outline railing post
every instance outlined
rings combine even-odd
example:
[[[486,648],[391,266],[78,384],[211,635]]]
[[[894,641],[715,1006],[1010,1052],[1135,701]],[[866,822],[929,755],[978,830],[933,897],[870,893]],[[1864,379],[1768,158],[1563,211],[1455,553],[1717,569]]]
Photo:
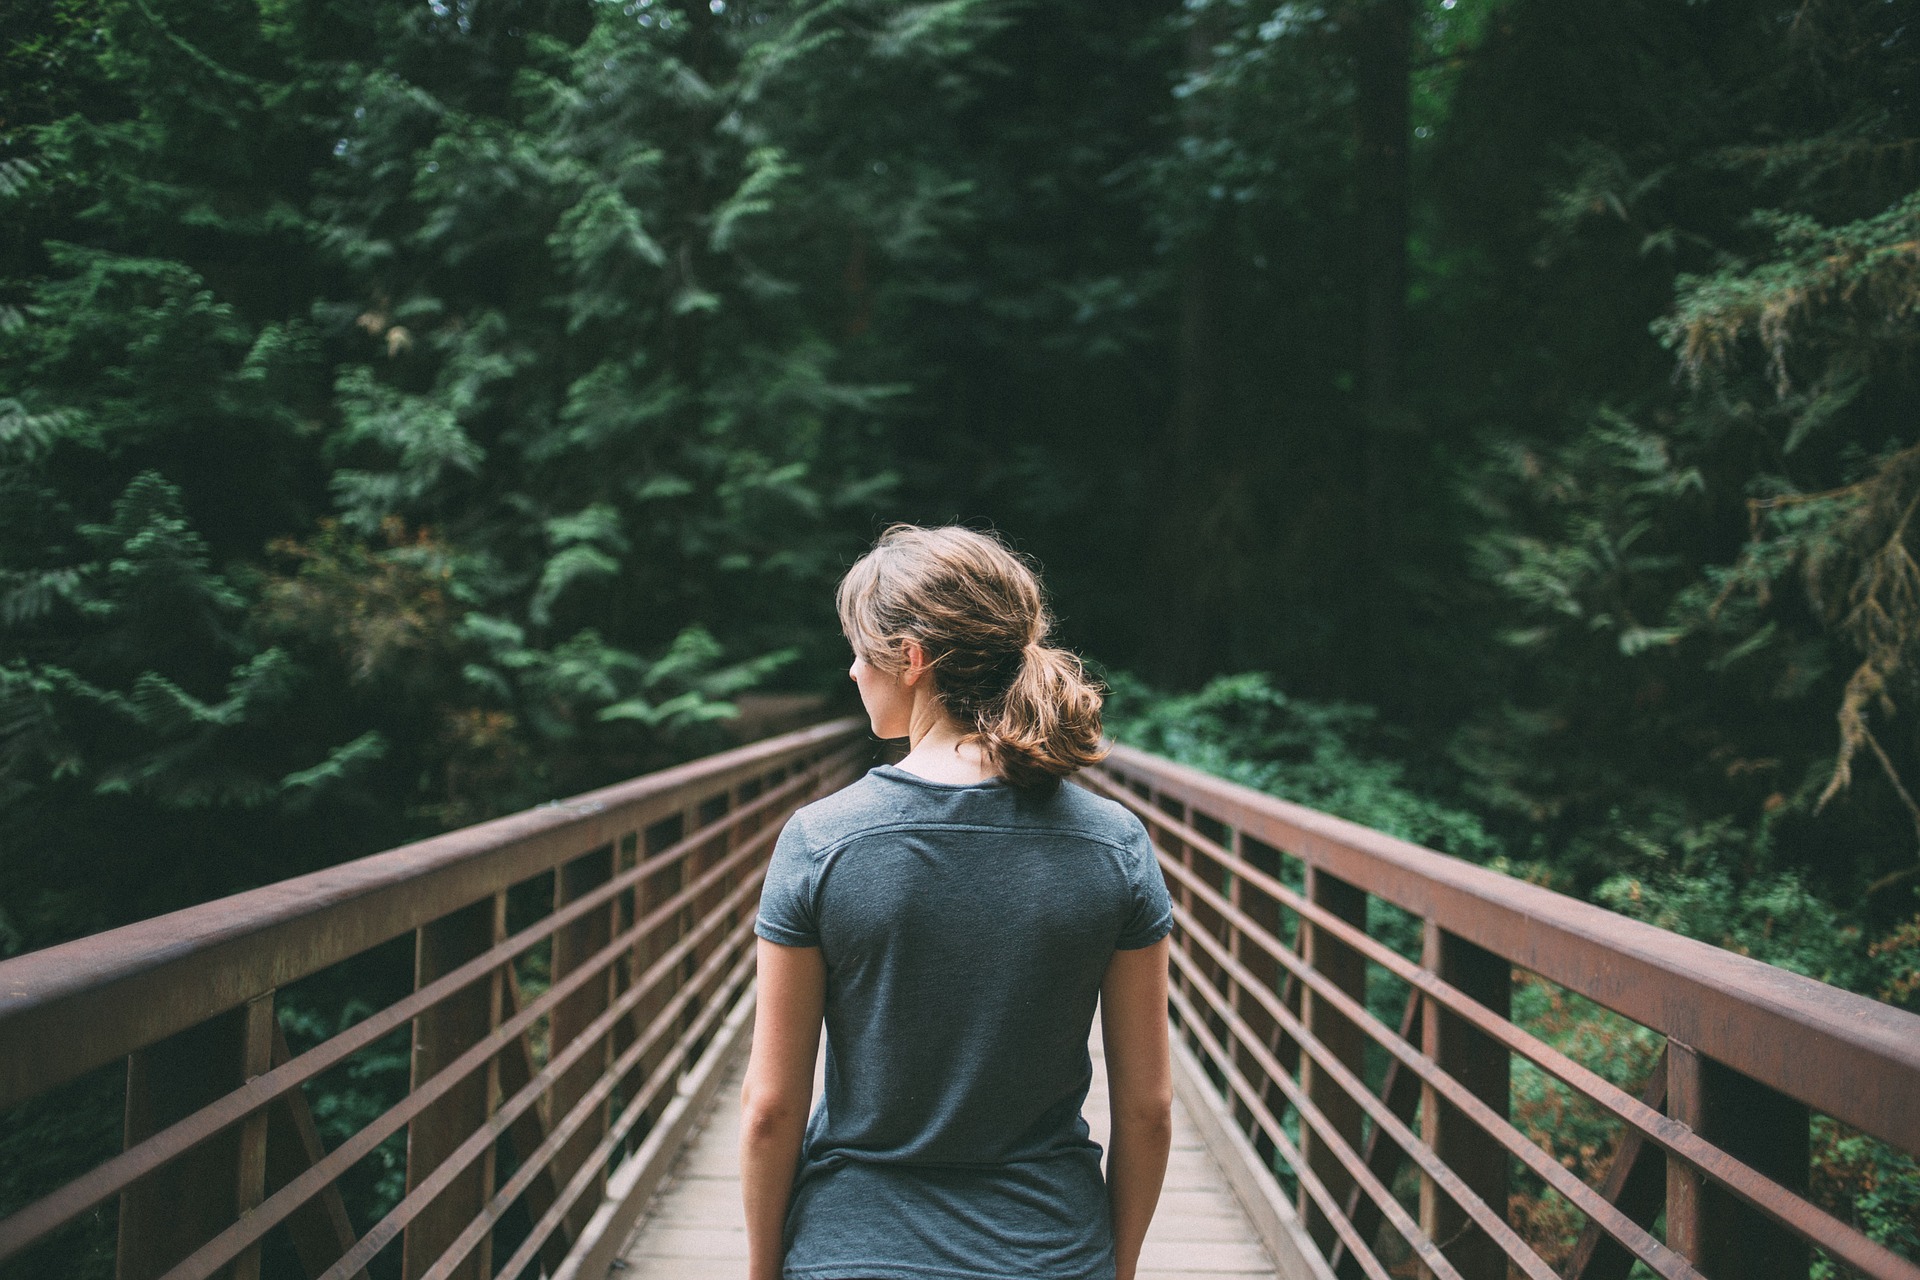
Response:
[[[687,852],[687,883],[694,883],[726,855],[726,832],[709,837]],[[700,831],[726,814],[726,792],[716,798],[712,796],[689,804],[680,820],[686,832]],[[700,926],[726,891],[718,884],[695,895],[685,911],[685,929],[690,932]],[[687,984],[724,942],[724,935],[714,933],[688,951],[682,968],[682,981]],[[682,1027],[691,1027],[708,1004],[703,996],[694,996],[682,1014]]]
[[[1309,988],[1303,995],[1303,1020],[1309,1037],[1324,1046],[1358,1077],[1364,1072],[1365,1032]],[[1304,932],[1306,962],[1357,1001],[1365,1002],[1365,957],[1304,917],[1298,924]],[[1301,1055],[1301,1081],[1310,1101],[1324,1114],[1339,1137],[1354,1151],[1360,1150],[1363,1110],[1332,1076],[1318,1068],[1310,1056]],[[1357,887],[1310,865],[1306,869],[1306,897],[1335,916],[1363,930],[1366,924],[1367,894]],[[1301,1123],[1300,1148],[1310,1170],[1320,1179],[1336,1203],[1344,1203],[1355,1181],[1326,1142],[1305,1123]],[[1338,1239],[1333,1226],[1302,1186],[1299,1208],[1314,1242],[1325,1257]]]
[[[1297,987],[1265,946],[1244,937],[1236,930],[1233,938],[1238,960],[1267,992],[1280,992],[1292,1012],[1298,1013]],[[1241,990],[1237,1009],[1251,1030],[1290,1075],[1297,1067],[1297,1047],[1266,1008],[1250,991]],[[1239,907],[1271,941],[1281,938],[1281,910],[1278,900],[1237,876],[1234,889]],[[1236,830],[1232,835],[1237,855],[1253,868],[1278,880],[1281,869],[1279,851]],[[1238,1057],[1241,1070],[1248,1079],[1262,1081],[1261,1099],[1275,1115],[1281,1114],[1286,1099],[1280,1088],[1259,1069],[1251,1052],[1243,1049]],[[1261,1156],[1270,1161],[1274,1153],[1271,1140],[1256,1126],[1251,1126],[1251,1115],[1243,1105],[1234,1113],[1250,1126],[1250,1137]]]
[[[636,981],[671,948],[681,935],[680,915],[674,914],[636,939],[629,958]],[[680,861],[641,877],[635,893],[636,919],[648,916],[677,892],[683,881]],[[637,1037],[669,1002],[679,987],[679,969],[663,975],[637,1003],[629,1019]],[[656,860],[659,853],[683,837],[682,819],[676,815],[652,823],[640,833],[638,852],[639,866]],[[670,1041],[643,1054],[623,1084],[623,1093],[636,1091],[671,1050]],[[659,1115],[657,1106],[635,1131],[635,1142],[641,1141]]]
[[[153,1280],[232,1223],[247,1197],[242,1185],[242,1139],[252,1126],[240,1125],[221,1132],[127,1188],[120,1196],[115,1280]],[[218,1015],[128,1056],[124,1130],[128,1148],[240,1086],[255,1056],[249,1052],[250,1005]]]
[[[1423,1053],[1502,1117],[1510,1114],[1510,1051],[1431,997],[1426,997],[1421,1019]],[[1498,1141],[1423,1083],[1420,1103],[1422,1138],[1455,1173],[1498,1214],[1506,1216],[1508,1195],[1508,1153]],[[1422,966],[1504,1019],[1510,1015],[1512,967],[1505,959],[1451,934],[1429,919],[1424,930]],[[1465,1280],[1503,1280],[1508,1275],[1506,1258],[1496,1242],[1478,1227],[1427,1177],[1422,1176],[1419,1221],[1424,1234],[1439,1244]]]
[[[615,962],[613,992],[616,1001],[625,996],[639,976],[638,945],[628,948]],[[635,831],[623,835],[616,841],[614,851],[614,874],[622,877],[638,866],[640,855],[640,835]],[[642,895],[638,888],[629,888],[616,897],[613,926],[616,932],[631,930],[637,919]],[[634,1044],[639,1026],[631,1011],[614,1026],[612,1053],[616,1059]],[[645,1136],[637,1131],[630,1132],[623,1144],[622,1158],[633,1150]],[[622,1090],[632,1077],[631,1073],[622,1082]]]
[[[414,1018],[410,1087],[417,1088],[491,1032],[500,1023],[503,995],[499,972],[438,1002]],[[488,1120],[499,1094],[498,1055],[484,1071],[470,1074],[408,1123],[406,1188],[411,1191]],[[429,1270],[492,1195],[494,1174],[492,1150],[466,1169],[404,1228],[402,1274],[410,1280]],[[505,934],[505,896],[497,893],[416,929],[415,989],[490,950]],[[490,1270],[490,1238],[483,1241],[452,1274],[453,1280],[484,1280]]]
[[[265,1198],[270,1110],[264,1107],[247,1118],[240,1128],[236,1180],[236,1213],[241,1217],[259,1206]],[[241,1075],[244,1082],[266,1073],[273,1065],[274,1034],[276,1026],[272,991],[253,998],[241,1011]],[[261,1272],[261,1246],[256,1243],[237,1259],[232,1270],[233,1280],[259,1280]]]
[[[724,830],[705,839],[697,857],[696,874],[704,874],[727,857],[735,846],[732,831]],[[730,792],[722,792],[705,800],[698,808],[696,816],[702,827],[722,820],[732,808]],[[722,876],[696,903],[698,918],[704,921],[726,897],[734,882],[733,876]],[[698,949],[699,958],[703,963],[715,952],[725,946],[729,935],[726,929],[716,931],[709,941]]]
[[[1274,990],[1272,958],[1256,943],[1249,942],[1238,923],[1229,925],[1228,950],[1238,964],[1256,975],[1263,986]],[[1230,1004],[1260,1042],[1270,1045],[1274,1020],[1250,993],[1237,982],[1230,984]],[[1243,874],[1233,876],[1228,898],[1239,912],[1268,926],[1278,916],[1269,897],[1250,890]],[[1248,1081],[1258,1083],[1263,1098],[1274,1088],[1247,1047],[1235,1043],[1235,1066]],[[1245,1133],[1256,1134],[1260,1131],[1247,1105],[1235,1099],[1230,1109],[1235,1120]],[[1235,857],[1246,861],[1250,842],[1243,841],[1240,832],[1235,829],[1227,831],[1226,846]]]
[[[1226,868],[1213,854],[1194,844],[1185,849],[1186,862],[1205,886],[1232,902],[1238,902]],[[1192,907],[1197,924],[1233,953],[1233,931],[1222,913],[1196,894]],[[1199,951],[1195,958],[1202,960],[1210,983],[1231,1009],[1237,1002],[1240,990],[1225,968],[1209,952]],[[1201,1008],[1209,1028],[1222,1045],[1231,1045],[1232,1037],[1228,1034],[1226,1021],[1209,1002]],[[1205,835],[1209,819],[1189,806],[1185,806],[1184,821]]]
[[[1732,1156],[1798,1194],[1807,1194],[1810,1151],[1809,1108],[1670,1037],[1667,1046],[1667,1113]],[[1666,1243],[1714,1280],[1807,1280],[1811,1257],[1806,1241],[1705,1179],[1678,1157],[1667,1157]]]
[[[554,933],[551,975],[556,982],[589,962],[612,941],[613,910],[611,901]],[[579,1036],[583,1029],[611,1005],[615,969],[609,962],[604,980],[590,981],[555,1006],[550,1019],[550,1054],[556,1056]],[[613,1037],[603,1036],[598,1052],[589,1051],[557,1078],[552,1091],[552,1124],[556,1129],[610,1065]],[[614,849],[610,844],[561,865],[555,875],[555,908],[563,907],[611,879]],[[562,1191],[605,1132],[610,1104],[601,1102],[594,1115],[556,1152],[551,1168],[555,1192]],[[564,1219],[567,1240],[575,1240],[604,1192],[604,1176],[597,1177]]]
[[[1192,864],[1191,852],[1183,841],[1170,831],[1161,831],[1155,841],[1158,855],[1190,869]],[[1170,899],[1177,911],[1192,914],[1195,896],[1182,878],[1169,876],[1166,881]],[[1188,997],[1188,1005],[1196,1010],[1205,1008],[1203,1000],[1193,993],[1191,981],[1183,967],[1175,966],[1170,970],[1169,980],[1171,988]],[[1169,797],[1155,795],[1151,790],[1135,788],[1154,807],[1179,819],[1184,819],[1184,808]],[[1207,957],[1198,947],[1184,940],[1184,930],[1176,930],[1171,940],[1171,946],[1183,947],[1187,954],[1203,965]],[[1191,1030],[1186,1030],[1184,1039],[1189,1048],[1205,1062],[1205,1056]]]

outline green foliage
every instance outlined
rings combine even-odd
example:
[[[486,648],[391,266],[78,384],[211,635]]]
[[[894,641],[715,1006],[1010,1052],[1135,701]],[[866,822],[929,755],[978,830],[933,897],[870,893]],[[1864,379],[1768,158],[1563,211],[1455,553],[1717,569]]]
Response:
[[[1486,276],[1468,326],[1498,325],[1522,307],[1535,339],[1460,405],[1474,419],[1480,457],[1457,472],[1469,527],[1466,591],[1484,617],[1490,660],[1450,742],[1467,791],[1529,856],[1578,892],[1863,991],[1895,989],[1873,954],[1912,911],[1920,816],[1911,794],[1915,739],[1900,710],[1914,697],[1915,594],[1909,517],[1920,480],[1909,412],[1915,327],[1913,116],[1875,88],[1910,79],[1919,62],[1878,6],[1823,2],[1777,34],[1737,4],[1712,13],[1633,6],[1600,16],[1513,5],[1461,81],[1451,153],[1460,183],[1440,199]],[[1635,64],[1569,58],[1571,48],[1618,50],[1629,27],[1656,54]]]
[[[158,874],[144,884],[120,886],[135,902],[117,908],[157,906],[178,890],[179,869],[165,869],[168,850],[102,852],[118,822],[131,812],[159,811],[179,826],[191,825],[194,812],[212,809],[256,810],[274,803],[290,786],[277,765],[310,744],[268,745],[292,699],[299,678],[283,650],[254,646],[242,633],[244,602],[226,578],[210,569],[205,543],[187,522],[177,487],[149,471],[132,479],[104,523],[78,526],[79,544],[56,565],[8,572],[3,608],[14,649],[0,669],[0,720],[7,730],[0,753],[7,877],[33,926],[21,941],[35,943],[73,924],[55,904],[72,894],[89,901],[84,922],[109,905],[95,896],[95,877],[149,864]],[[93,851],[85,858],[68,855],[68,840]]]
[[[807,102],[846,67],[879,62],[919,78],[997,27],[980,3],[902,17],[879,6],[505,8],[480,17],[311,0],[263,9],[106,0],[42,14],[7,45],[13,63],[65,76],[6,138],[4,193],[36,238],[7,248],[5,295],[22,303],[0,336],[0,616],[7,640],[0,775],[16,946],[193,900],[629,773],[720,743],[734,696],[832,644],[831,616],[818,604],[890,474],[869,446],[893,387],[842,376],[836,308],[809,289],[819,235],[886,224],[919,196],[874,200],[824,158],[815,172],[793,159],[841,127]],[[152,809],[214,813],[211,838],[157,830],[145,857],[173,870],[75,914],[56,904],[100,834],[54,818],[83,795],[109,827]],[[329,846],[257,838],[294,811],[334,834]]]
[[[1812,1200],[1904,1258],[1920,1257],[1920,1160],[1819,1115],[1813,1122],[1811,1164]],[[1816,1253],[1812,1270],[1813,1280],[1830,1280],[1845,1273],[1824,1256]]]
[[[1108,673],[1110,692],[1105,721],[1115,740],[1200,768],[1245,785],[1421,844],[1480,861],[1499,852],[1501,845],[1473,813],[1442,800],[1410,779],[1404,743],[1396,744],[1370,707],[1290,698],[1259,673],[1217,678],[1194,694],[1160,694],[1126,673]]]
[[[1850,400],[1877,361],[1898,360],[1916,341],[1910,319],[1920,307],[1920,192],[1912,192],[1878,214],[1830,229],[1806,212],[1757,211],[1752,223],[1773,242],[1758,261],[1736,261],[1709,275],[1679,275],[1675,310],[1653,328],[1697,383],[1723,371],[1734,361],[1736,344],[1749,335],[1761,346],[1776,395],[1786,400],[1797,384],[1788,357],[1813,366],[1814,383]],[[1782,453],[1792,453],[1816,422],[1802,421],[1785,437]],[[1817,421],[1827,421],[1833,409],[1824,403]]]

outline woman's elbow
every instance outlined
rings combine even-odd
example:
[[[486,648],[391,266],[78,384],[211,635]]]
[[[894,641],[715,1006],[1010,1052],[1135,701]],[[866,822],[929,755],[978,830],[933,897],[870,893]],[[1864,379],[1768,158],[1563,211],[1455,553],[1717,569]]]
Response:
[[[788,1095],[776,1090],[755,1089],[750,1082],[742,1091],[741,1138],[744,1145],[789,1141],[794,1133],[804,1127],[810,1100]]]
[[[1112,1105],[1113,1122],[1134,1131],[1149,1133],[1172,1130],[1173,1093],[1170,1085],[1163,1090],[1157,1089],[1114,1101]]]

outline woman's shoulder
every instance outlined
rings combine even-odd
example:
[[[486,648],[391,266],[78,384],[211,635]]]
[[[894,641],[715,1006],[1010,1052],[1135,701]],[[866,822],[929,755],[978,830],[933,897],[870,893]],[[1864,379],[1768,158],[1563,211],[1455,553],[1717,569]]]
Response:
[[[875,771],[871,771],[838,790],[799,807],[788,820],[788,830],[804,839],[807,845],[816,852],[895,819],[901,807],[901,799]]]
[[[891,767],[879,766],[841,789],[799,808],[788,822],[793,834],[818,854],[868,832],[909,826],[1034,827],[1074,833],[1117,848],[1143,848],[1148,841],[1142,821],[1127,807],[1068,780],[1044,792],[1023,792],[1000,782],[962,786],[922,781]]]
[[[1056,801],[1074,826],[1092,836],[1118,845],[1129,846],[1146,843],[1147,835],[1144,824],[1134,811],[1119,802],[1096,793],[1088,787],[1069,781],[1057,789]]]

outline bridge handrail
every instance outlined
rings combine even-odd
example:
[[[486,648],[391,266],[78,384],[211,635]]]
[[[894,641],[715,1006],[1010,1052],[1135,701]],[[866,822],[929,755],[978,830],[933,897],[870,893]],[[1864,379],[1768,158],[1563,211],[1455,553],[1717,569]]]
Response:
[[[126,1149],[0,1219],[0,1265],[48,1266],[53,1235],[117,1196],[117,1271],[122,1280],[256,1279],[272,1232],[284,1231],[308,1276],[361,1277],[382,1249],[398,1249],[404,1276],[446,1280],[495,1274],[491,1240],[511,1211],[532,1222],[502,1274],[517,1274],[536,1259],[546,1272],[584,1277],[601,1271],[695,1109],[687,1088],[713,1089],[711,1062],[739,1037],[751,998],[753,899],[774,837],[793,808],[852,779],[872,754],[864,720],[846,717],[473,827],[0,963],[0,1110],[120,1059],[126,1059]],[[414,990],[296,1055],[277,1023],[279,989],[413,933]],[[321,1143],[302,1086],[409,1029],[413,1045],[409,1092],[330,1151]],[[404,1128],[407,1194],[364,1234],[349,1222],[339,1179]],[[536,949],[545,949],[546,989],[523,995],[520,975]],[[507,935],[509,896],[540,917]],[[600,1203],[611,1186],[626,1203]]]
[[[1296,857],[1580,995],[1684,1043],[1766,1085],[1909,1152],[1920,1150],[1920,1016],[1791,971],[1651,925],[1551,890],[1123,746],[1109,757],[1112,771],[1150,777],[1155,792],[1207,810],[1217,806],[1237,813],[1241,832]],[[1811,1060],[1804,1047],[1808,1035],[1818,1037],[1825,1058]]]
[[[1634,1257],[1667,1277],[1747,1275],[1749,1253],[1772,1252],[1765,1275],[1806,1275],[1809,1242],[1865,1275],[1920,1280],[1920,1270],[1806,1200],[1809,1108],[1911,1153],[1920,1152],[1920,1017],[1122,745],[1086,781],[1139,812],[1160,848],[1178,923],[1172,1003],[1187,1044],[1206,1064],[1249,1137],[1267,1144],[1298,1183],[1302,1237],[1336,1264],[1384,1277],[1371,1235],[1385,1221],[1434,1275],[1505,1278],[1509,1263],[1536,1277],[1556,1275],[1507,1223],[1508,1159],[1517,1159],[1589,1219],[1567,1276],[1622,1276]],[[1508,1020],[1514,971],[1525,970],[1666,1036],[1662,1059],[1641,1098],[1626,1093]],[[1509,1123],[1512,1061],[1529,1061],[1621,1124],[1620,1153],[1605,1187],[1588,1187]],[[1417,963],[1367,933],[1369,898],[1389,903],[1423,922],[1424,947]],[[1399,1031],[1365,1010],[1369,969],[1404,984],[1409,998]],[[1416,1224],[1385,1189],[1407,1159],[1423,1178],[1422,1221]],[[1379,1091],[1363,1085],[1369,1042],[1389,1063]],[[1659,1211],[1669,1218],[1665,1241],[1650,1232]]]
[[[854,718],[817,725],[279,882],[0,961],[0,1109],[416,928],[549,868],[564,855],[594,847],[678,808],[687,789],[718,791],[787,759],[845,742],[860,731]]]

